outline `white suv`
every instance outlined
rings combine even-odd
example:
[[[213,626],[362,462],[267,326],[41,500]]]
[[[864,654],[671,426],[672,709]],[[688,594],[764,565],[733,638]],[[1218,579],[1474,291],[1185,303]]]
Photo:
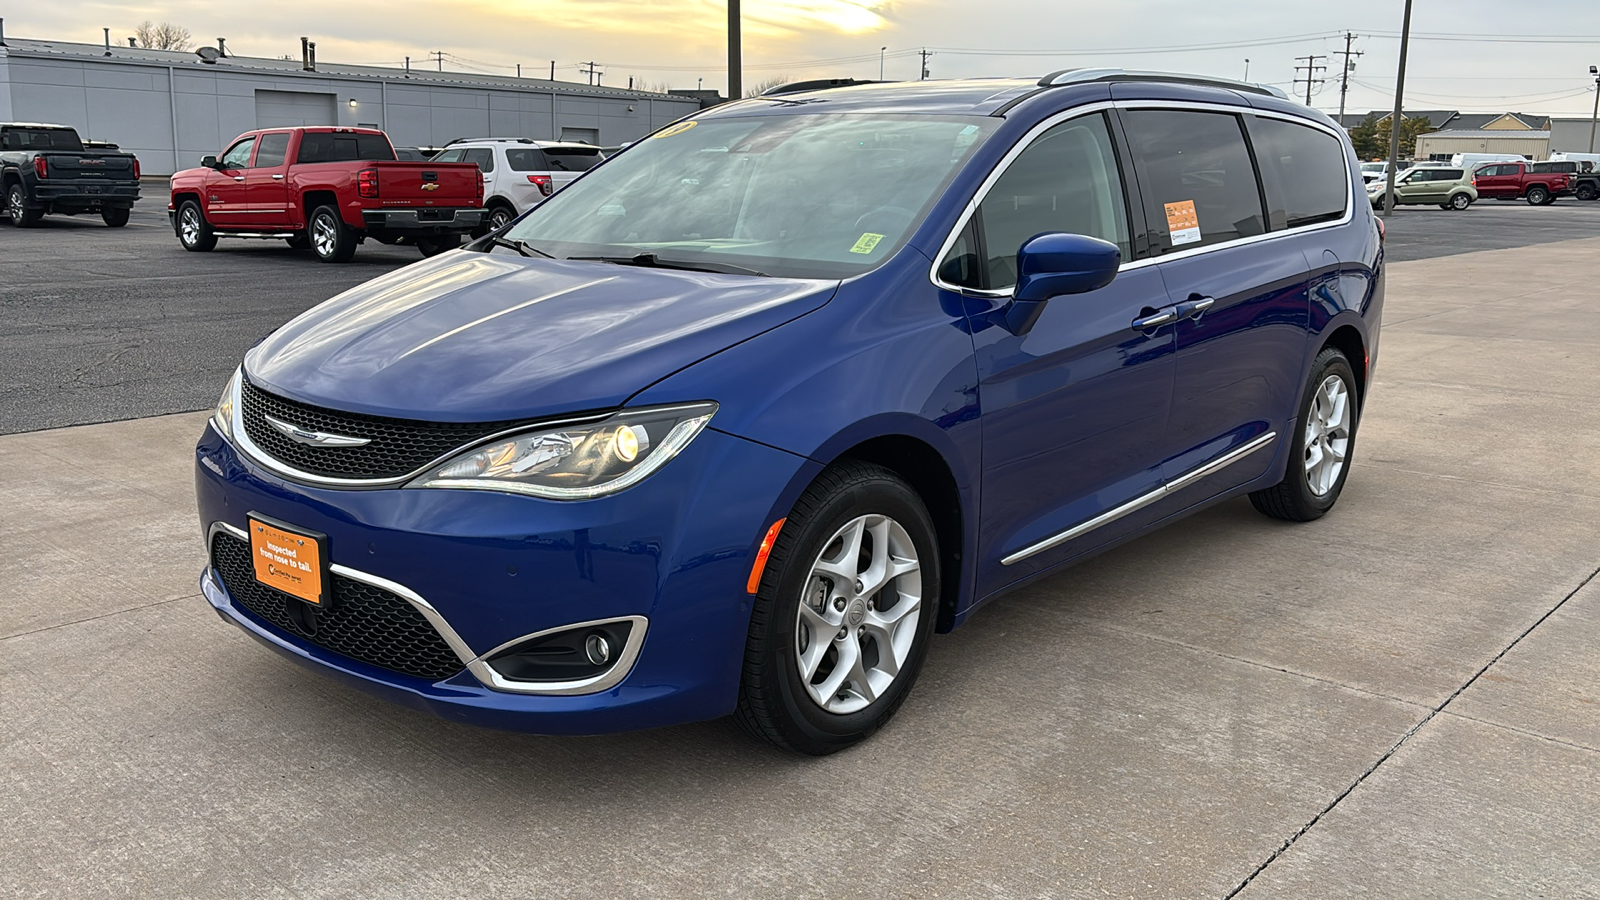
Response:
[[[600,148],[585,143],[540,141],[524,138],[454,140],[432,159],[438,162],[468,162],[477,164],[484,176],[484,205],[488,212],[484,232],[497,229],[570,182],[604,158]]]

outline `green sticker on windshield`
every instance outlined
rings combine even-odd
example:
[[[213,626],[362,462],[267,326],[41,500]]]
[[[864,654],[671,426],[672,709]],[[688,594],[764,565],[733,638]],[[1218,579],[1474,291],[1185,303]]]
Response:
[[[885,236],[881,234],[871,233],[863,233],[856,243],[850,250],[850,252],[860,254],[870,254]]]

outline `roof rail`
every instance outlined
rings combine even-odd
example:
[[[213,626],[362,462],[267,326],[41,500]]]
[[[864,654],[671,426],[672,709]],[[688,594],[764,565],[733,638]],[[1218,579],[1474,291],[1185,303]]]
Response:
[[[1288,95],[1280,89],[1269,85],[1238,81],[1224,78],[1155,71],[1129,70],[1118,68],[1080,68],[1060,70],[1049,74],[1038,81],[1039,87],[1051,87],[1075,84],[1101,82],[1167,82],[1221,88],[1288,99]]]
[[[775,86],[762,92],[760,96],[770,96],[868,84],[882,83],[871,80],[862,80],[851,78],[829,78],[787,83]]]

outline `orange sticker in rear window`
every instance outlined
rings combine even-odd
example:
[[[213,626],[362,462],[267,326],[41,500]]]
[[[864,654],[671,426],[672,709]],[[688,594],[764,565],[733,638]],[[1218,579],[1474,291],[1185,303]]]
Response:
[[[1195,205],[1192,199],[1164,204],[1171,245],[1176,246],[1200,241],[1202,237]]]

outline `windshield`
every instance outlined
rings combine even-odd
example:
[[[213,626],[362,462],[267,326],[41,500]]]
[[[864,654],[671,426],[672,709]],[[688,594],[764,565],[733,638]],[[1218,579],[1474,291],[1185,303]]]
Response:
[[[1364,172],[1376,172],[1380,173],[1386,170],[1387,164],[1379,162],[1377,163],[1363,163],[1360,169]]]
[[[780,276],[841,278],[867,271],[885,260],[904,243],[958,167],[999,122],[993,118],[832,114],[804,114],[691,120],[666,128],[559,192],[524,216],[505,236],[557,257],[594,256],[629,258],[651,253],[663,261],[735,266]]]

